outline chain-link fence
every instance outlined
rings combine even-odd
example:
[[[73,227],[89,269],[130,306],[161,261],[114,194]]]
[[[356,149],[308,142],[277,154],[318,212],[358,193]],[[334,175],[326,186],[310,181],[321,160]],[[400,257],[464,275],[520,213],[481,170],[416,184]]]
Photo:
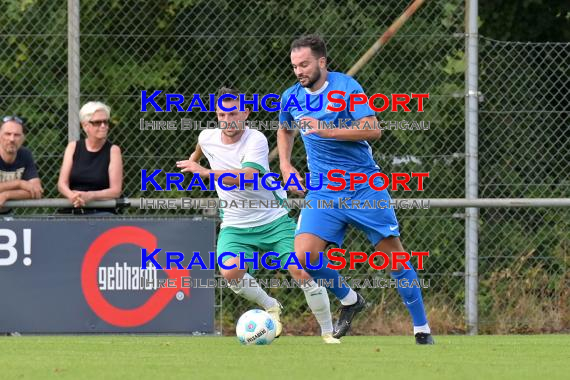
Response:
[[[87,1],[81,1],[80,20],[81,103],[99,99],[112,106],[111,140],[122,147],[125,168],[124,192],[127,197],[156,197],[154,191],[140,192],[140,169],[176,170],[175,161],[188,157],[197,141],[198,131],[140,130],[141,118],[149,121],[191,119],[204,122],[214,120],[214,113],[141,112],[141,90],[185,94],[187,107],[192,94],[212,94],[222,85],[232,85],[247,93],[281,93],[295,82],[288,55],[291,39],[305,33],[319,33],[327,40],[330,70],[346,72],[408,6],[408,0],[369,2],[360,0],[295,2],[225,0],[216,3],[196,0],[122,1]],[[423,192],[392,192],[394,198],[465,198],[465,62],[464,3],[458,0],[426,2],[377,55],[355,76],[367,93],[430,93],[424,112],[389,112],[378,116],[381,120],[430,122],[430,130],[387,130],[380,141],[373,142],[374,156],[384,172],[431,172]],[[570,43],[527,44],[480,39],[480,197],[569,197],[569,190],[568,95]],[[483,332],[558,331],[568,327],[568,256],[569,246],[568,209],[504,209],[482,209],[480,223],[480,313]],[[67,140],[67,7],[65,2],[11,0],[0,3],[0,112],[21,115],[31,121],[26,143],[34,152],[48,198],[57,198],[57,176]],[[430,250],[430,255],[420,276],[431,283],[424,293],[431,325],[438,332],[464,332],[465,273],[465,209],[399,210],[403,243],[408,250]],[[394,289],[361,289],[371,308],[354,326],[354,333],[410,333],[408,314]],[[288,333],[316,331],[316,323],[308,312],[301,290],[270,290],[285,306]],[[230,333],[237,316],[251,306],[226,289],[219,291],[221,328]],[[345,240],[347,249],[365,251],[371,249],[363,233],[350,229]],[[189,210],[143,210],[130,213],[149,217],[189,215]],[[293,159],[299,171],[307,171],[304,148],[297,138]],[[215,193],[194,190],[190,193],[170,192],[167,197],[215,197]],[[364,268],[344,275],[362,279],[382,275]],[[275,113],[259,112],[252,115],[253,120],[277,120]],[[272,149],[276,146],[276,131],[264,131]],[[36,214],[53,213],[50,209],[18,210]],[[261,270],[260,278],[275,275]]]
[[[479,116],[479,164],[480,172],[479,197],[532,198],[570,197],[570,172],[569,105],[570,43],[527,43],[495,41],[487,38],[480,38],[480,90],[482,94]],[[480,322],[486,331],[510,332],[555,331],[568,328],[569,318],[568,270],[570,243],[570,209],[537,209],[485,209],[481,211],[479,264],[480,298]]]

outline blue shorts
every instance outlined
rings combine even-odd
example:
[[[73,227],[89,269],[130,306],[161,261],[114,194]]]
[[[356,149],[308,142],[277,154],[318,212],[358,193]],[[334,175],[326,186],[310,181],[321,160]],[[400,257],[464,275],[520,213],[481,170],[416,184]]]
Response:
[[[339,192],[327,191],[317,191],[309,192],[305,199],[310,200],[312,208],[303,208],[299,217],[295,234],[309,233],[315,235],[328,242],[334,243],[341,248],[344,238],[346,229],[349,224],[365,232],[369,241],[374,247],[382,240],[391,236],[400,236],[398,222],[393,208],[378,208],[374,205],[379,204],[388,207],[391,198],[387,190],[377,191],[369,187],[363,187],[354,191],[348,191],[344,190]],[[333,201],[333,208],[318,208],[318,200]],[[367,207],[366,199],[372,207]]]

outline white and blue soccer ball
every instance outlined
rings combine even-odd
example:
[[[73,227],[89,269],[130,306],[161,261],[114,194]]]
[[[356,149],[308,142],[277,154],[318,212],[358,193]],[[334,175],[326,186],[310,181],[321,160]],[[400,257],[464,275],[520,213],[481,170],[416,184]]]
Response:
[[[275,338],[276,328],[274,319],[265,311],[257,309],[246,311],[239,319],[236,326],[236,335],[242,345],[270,345]]]

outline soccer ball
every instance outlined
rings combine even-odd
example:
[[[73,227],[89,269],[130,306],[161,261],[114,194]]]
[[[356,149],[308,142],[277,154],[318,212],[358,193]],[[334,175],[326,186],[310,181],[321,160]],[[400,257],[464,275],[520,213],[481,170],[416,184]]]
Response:
[[[239,319],[236,326],[236,335],[242,345],[270,345],[275,338],[276,329],[274,320],[267,312],[257,309],[246,311]]]

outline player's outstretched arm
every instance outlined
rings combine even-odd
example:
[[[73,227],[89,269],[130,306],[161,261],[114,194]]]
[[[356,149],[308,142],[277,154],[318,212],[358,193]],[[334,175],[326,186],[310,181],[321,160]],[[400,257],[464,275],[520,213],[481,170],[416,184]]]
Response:
[[[187,172],[198,173],[202,176],[205,176],[208,169],[203,167],[198,163],[203,156],[203,152],[199,144],[197,144],[194,151],[187,160],[176,161],[176,165],[180,170],[183,173]]]
[[[209,178],[212,173],[216,180],[221,176],[225,174],[232,174],[235,178],[227,176],[222,179],[222,182],[226,185],[233,185],[240,186],[240,175],[243,175],[244,180],[251,181],[254,177],[255,173],[259,174],[259,170],[249,167],[238,169],[214,170],[206,168],[191,160],[177,161],[177,167],[181,169],[181,173],[191,172],[196,173],[201,176],[199,177]],[[252,183],[247,183],[243,186],[252,186]]]
[[[279,128],[277,135],[277,140],[281,173],[282,173],[285,183],[288,181],[290,175],[295,175],[303,188],[297,190],[294,186],[289,188],[292,193],[303,196],[306,190],[302,185],[303,178],[291,163],[291,157],[295,136],[294,131],[284,128]]]
[[[233,185],[240,186],[240,174],[243,174],[244,180],[252,180],[254,177],[254,173],[259,173],[259,170],[249,167],[241,169],[214,170],[204,167],[199,164],[200,159],[205,156],[201,147],[198,143],[194,151],[187,160],[178,161],[176,164],[182,173],[190,172],[197,173],[202,177],[209,177],[212,172],[216,180],[222,175],[227,173],[235,175],[238,178],[226,177],[222,180],[225,185]],[[246,184],[246,186],[251,186],[251,184]]]
[[[280,127],[277,132],[277,140],[278,150],[279,156],[280,166],[283,172],[283,167],[287,168],[291,167],[291,159],[292,149],[294,142],[294,131],[286,129],[287,128]]]
[[[207,177],[211,173],[213,173],[216,180],[222,175],[227,173],[232,174],[236,176],[236,178],[231,177],[227,177],[223,178],[222,182],[226,185],[233,185],[240,186],[240,175],[243,174],[243,179],[251,181],[254,177],[255,173],[259,174],[259,170],[249,167],[241,169],[225,170],[207,170]],[[247,183],[243,186],[253,186],[251,183]]]
[[[204,156],[203,153],[201,146],[198,144],[197,144],[193,153],[190,155],[189,160],[199,163],[202,157]]]
[[[199,163],[201,159],[204,155],[201,146],[197,144],[194,151],[187,160],[176,161],[176,166],[180,169],[182,173],[189,172],[196,173],[200,173],[201,176],[207,176],[206,171],[207,173],[208,169],[201,166]]]
[[[301,119],[310,129],[305,132],[305,135],[316,134],[324,138],[333,138],[338,140],[351,141],[374,140],[379,139],[381,136],[380,122],[373,116],[368,116],[356,121],[348,128],[319,128],[320,125],[316,119],[310,118],[305,118]]]

